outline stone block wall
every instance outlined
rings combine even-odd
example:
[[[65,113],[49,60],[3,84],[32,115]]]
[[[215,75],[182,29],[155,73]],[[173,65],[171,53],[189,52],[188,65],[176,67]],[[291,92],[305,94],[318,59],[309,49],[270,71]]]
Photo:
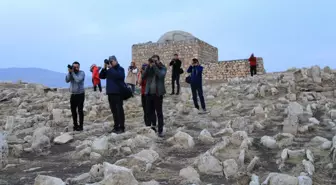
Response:
[[[199,39],[196,38],[194,39],[179,41],[175,41],[164,43],[150,43],[136,44],[132,46],[132,59],[136,64],[138,66],[147,61],[149,57],[155,54],[159,55],[161,60],[166,66],[168,70],[167,71],[166,80],[169,84],[171,80],[171,69],[169,64],[175,53],[178,53],[180,58],[182,62],[182,67],[185,72],[181,77],[181,81],[182,83],[187,75],[186,71],[189,66],[192,62],[192,58],[198,58],[201,64],[204,68],[203,76],[205,80],[222,80],[224,81],[230,78],[241,77],[245,77],[250,75],[250,70],[249,63],[248,59],[233,60],[225,61],[218,61],[218,49]],[[257,58],[257,74],[264,74],[265,72],[262,58]]]
[[[250,75],[250,67],[248,59],[242,59],[238,60],[222,61],[215,63],[202,64],[204,68],[203,76],[205,80],[226,80],[231,78],[240,77],[246,77]],[[257,73],[260,74],[264,74],[265,72],[264,68],[263,59],[259,57],[257,59]]]
[[[172,59],[174,54],[177,53],[183,65],[183,68],[187,68],[190,65],[193,58],[197,58],[204,63],[214,62],[218,62],[218,48],[214,47],[199,39],[196,38],[194,39],[180,41],[176,41],[165,43],[149,43],[137,44],[132,46],[132,61],[135,61],[138,66],[148,60],[148,58],[155,54],[159,55],[162,62],[168,67],[170,62]],[[168,75],[166,76],[170,76],[170,70]]]

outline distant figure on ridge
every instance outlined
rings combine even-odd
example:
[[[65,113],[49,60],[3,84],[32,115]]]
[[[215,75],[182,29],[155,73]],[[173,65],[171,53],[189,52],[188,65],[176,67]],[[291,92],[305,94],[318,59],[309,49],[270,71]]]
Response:
[[[178,54],[174,54],[174,58],[171,61],[169,65],[172,66],[172,78],[171,76],[172,84],[172,91],[171,95],[174,95],[175,93],[175,83],[176,81],[177,89],[176,94],[177,96],[180,92],[180,76],[182,72],[183,74],[183,69],[181,69],[182,62],[181,61],[178,57]]]
[[[91,73],[92,71],[92,80],[94,91],[97,91],[97,85],[98,87],[100,92],[102,92],[101,81],[99,77],[99,70],[102,68],[95,65],[97,64],[93,64],[92,66],[91,64],[90,71]]]
[[[197,93],[199,97],[202,109],[203,109],[203,113],[206,113],[206,107],[204,98],[203,93],[202,80],[202,76],[203,68],[199,63],[198,59],[194,58],[193,60],[192,58],[192,66],[191,64],[187,71],[191,75],[186,78],[186,82],[190,84],[191,86],[193,102],[196,109],[199,109],[199,106],[197,98]]]
[[[72,114],[73,122],[74,127],[73,128],[74,131],[83,131],[84,115],[83,109],[84,105],[85,95],[84,83],[85,77],[85,72],[81,70],[80,69],[80,63],[76,61],[71,65],[68,65],[68,73],[66,76],[65,80],[68,84],[70,81],[70,91],[71,95],[70,100],[70,105]],[[79,124],[78,126],[77,117],[77,110],[78,109],[79,120]]]
[[[253,53],[252,53],[249,59],[248,59],[250,63],[250,70],[251,76],[256,75],[257,73],[257,59],[254,55]]]
[[[104,62],[104,67],[101,71],[99,77],[102,79],[106,79],[106,94],[108,95],[108,99],[110,108],[113,115],[114,125],[114,127],[112,131],[114,133],[120,134],[125,132],[125,116],[123,106],[123,88],[122,84],[124,84],[125,73],[124,68],[120,66],[118,62],[116,57],[113,55],[114,56],[110,56],[108,61]]]
[[[131,64],[128,69],[128,73],[126,79],[126,84],[131,87],[133,93],[134,95],[135,90],[135,86],[137,82],[137,75],[138,71],[137,66],[136,66],[134,61],[132,61]]]

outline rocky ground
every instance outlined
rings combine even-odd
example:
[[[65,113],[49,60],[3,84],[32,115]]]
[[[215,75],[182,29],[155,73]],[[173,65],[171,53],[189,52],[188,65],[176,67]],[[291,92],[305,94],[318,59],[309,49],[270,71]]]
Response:
[[[0,127],[2,131],[0,135],[0,185],[77,185],[81,184],[102,185],[155,185],[159,184],[172,185],[201,185],[206,184],[221,185],[309,185],[314,184],[323,185],[335,184],[336,132],[336,71],[326,68],[313,67],[309,69],[292,70],[282,73],[273,73],[251,77],[233,79],[226,83],[205,84],[204,88],[209,114],[200,114],[193,107],[189,88],[183,88],[180,96],[165,96],[164,101],[165,137],[159,139],[151,129],[144,127],[140,97],[136,97],[125,102],[127,132],[119,135],[107,133],[112,129],[113,121],[105,95],[87,90],[85,104],[85,123],[84,132],[72,132],[71,113],[69,107],[69,94],[64,90],[47,89],[41,85],[20,83],[16,84],[4,83],[0,84]]]

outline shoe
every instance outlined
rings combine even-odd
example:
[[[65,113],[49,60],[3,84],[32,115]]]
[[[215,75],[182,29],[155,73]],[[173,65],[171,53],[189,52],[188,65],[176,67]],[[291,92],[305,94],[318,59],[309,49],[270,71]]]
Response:
[[[176,93],[172,93],[169,95],[174,95]]]
[[[126,132],[124,131],[126,130],[122,129],[118,131],[117,134],[121,134]]]
[[[73,129],[73,131],[78,131],[78,127],[76,126],[74,126]]]
[[[153,126],[150,128],[155,131],[153,132],[157,132],[156,128]]]
[[[79,126],[78,128],[77,126],[77,131],[83,131],[83,126]]]
[[[119,130],[120,129],[116,129],[114,128],[113,130],[108,133],[114,133],[118,134]]]
[[[163,138],[164,136],[165,135],[161,132],[162,133],[158,133],[158,137]]]

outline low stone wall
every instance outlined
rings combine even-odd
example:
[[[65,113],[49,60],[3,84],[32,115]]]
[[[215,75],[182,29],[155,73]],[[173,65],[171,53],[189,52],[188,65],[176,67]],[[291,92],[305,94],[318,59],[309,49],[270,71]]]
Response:
[[[228,79],[238,77],[246,77],[250,75],[250,67],[248,59],[238,59],[240,60],[219,61],[221,62],[213,63],[209,63],[201,64],[204,68],[203,74],[203,78],[206,80],[221,80],[225,81]],[[263,74],[267,72],[264,69],[263,59],[258,57],[257,60],[257,73],[259,74]],[[171,69],[169,69],[167,73],[166,79],[167,83],[170,83],[171,77]],[[186,71],[188,67],[184,67],[185,72],[181,77],[181,83],[185,78],[188,74],[186,72]]]

